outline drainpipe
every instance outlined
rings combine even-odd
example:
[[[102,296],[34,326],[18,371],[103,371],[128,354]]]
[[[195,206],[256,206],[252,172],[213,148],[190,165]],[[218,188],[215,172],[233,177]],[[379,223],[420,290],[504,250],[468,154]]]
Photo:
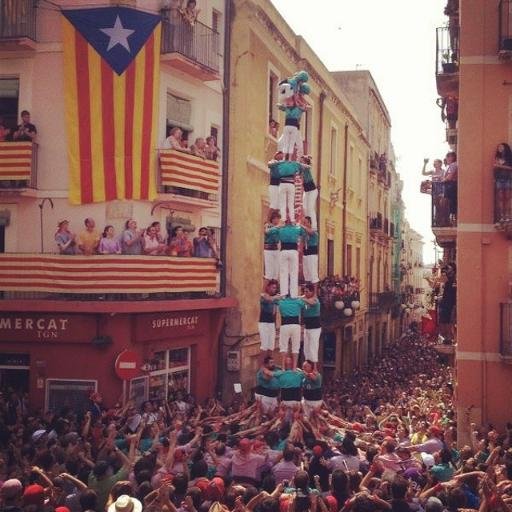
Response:
[[[226,258],[227,252],[227,231],[228,209],[228,180],[229,158],[229,128],[230,92],[230,71],[231,67],[230,58],[232,18],[232,0],[225,0],[225,7],[224,45],[223,52],[224,57],[223,88],[223,120],[222,135],[223,139],[222,144],[222,178],[221,201],[221,245],[220,256],[223,263],[223,267],[220,274],[220,292],[221,296],[226,296],[226,286],[227,264]]]
[[[225,6],[224,47],[223,46],[224,63],[223,82],[222,86],[223,98],[222,155],[222,177],[221,200],[221,241],[220,256],[223,263],[223,267],[220,272],[220,295],[225,298],[227,290],[227,238],[228,204],[228,180],[229,158],[229,130],[230,92],[230,73],[231,67],[230,58],[232,19],[232,0],[225,0]],[[224,361],[224,327],[219,331],[218,340],[217,376],[216,389],[218,396],[222,396],[223,389]],[[226,321],[224,318],[224,326]]]
[[[319,190],[318,198],[316,206],[317,214],[317,225],[321,226],[320,220],[321,210],[321,197],[320,197],[322,178],[322,150],[323,140],[324,108],[324,104],[326,97],[326,93],[322,90],[319,97],[320,102],[319,105],[319,125],[318,132],[317,155],[317,167],[318,171],[317,178],[317,186]]]
[[[344,152],[343,175],[343,185],[342,208],[342,271],[344,275],[346,271],[346,208],[347,200],[346,202],[347,186],[348,162],[348,124],[346,122],[344,132]]]

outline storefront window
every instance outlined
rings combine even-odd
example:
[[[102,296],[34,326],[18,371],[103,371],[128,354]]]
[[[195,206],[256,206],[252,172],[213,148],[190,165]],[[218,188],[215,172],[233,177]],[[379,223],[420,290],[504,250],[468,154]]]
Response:
[[[75,412],[85,412],[89,407],[91,393],[97,390],[97,380],[83,380],[47,379],[46,384],[46,410],[57,413],[64,407],[68,407]]]
[[[152,366],[154,370],[150,372],[149,381],[149,400],[160,400],[175,399],[175,394],[179,391],[184,393],[188,393],[190,389],[190,350],[186,348],[168,350],[155,353]]]

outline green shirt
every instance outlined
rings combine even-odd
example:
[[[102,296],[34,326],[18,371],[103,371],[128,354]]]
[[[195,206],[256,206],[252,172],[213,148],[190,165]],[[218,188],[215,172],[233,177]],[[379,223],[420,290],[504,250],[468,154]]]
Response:
[[[320,302],[318,298],[316,298],[314,304],[310,304],[304,301],[303,312],[303,316],[306,318],[320,317]]]
[[[275,376],[275,372],[282,371],[278,369],[274,371],[274,375],[269,379],[265,378],[262,368],[257,373],[256,380],[257,378],[257,385],[268,389],[279,389],[279,386],[280,387],[278,378]]]
[[[275,179],[279,179],[280,175],[279,174],[279,165],[280,161],[274,161],[274,162],[268,164],[269,167],[270,177]]]
[[[302,384],[302,380],[303,376],[302,372],[295,370],[284,370],[273,373],[277,378],[281,389],[282,388],[288,389],[291,388],[300,388]]]
[[[303,300],[299,298],[287,297],[279,300],[279,310],[282,317],[300,317],[301,311],[305,304]]]
[[[295,161],[287,160],[283,160],[278,162],[277,166],[279,177],[286,177],[293,176],[299,172],[301,167],[299,162]]]
[[[321,374],[320,375],[319,372],[314,380],[306,377],[306,375],[303,375],[303,380],[302,385],[304,389],[318,389],[322,387],[322,378]]]
[[[314,183],[313,176],[312,178],[311,168],[308,166],[302,166],[301,169],[302,169],[303,179],[304,183]]]
[[[123,466],[118,472],[111,476],[102,478],[98,480],[95,475],[91,472],[88,479],[88,487],[96,492],[97,496],[97,506],[96,510],[99,512],[104,512],[111,488],[117,482],[123,480],[127,480],[129,473],[128,469]]]
[[[304,237],[306,236],[306,231],[301,226],[292,224],[286,224],[278,228],[279,232],[279,240],[284,243],[298,243],[301,236]]]
[[[318,247],[319,241],[318,231],[312,231],[311,233],[307,233],[306,238],[306,243],[308,247]]]
[[[264,239],[264,243],[267,244],[277,244],[279,241],[279,228],[275,226],[265,230]]]

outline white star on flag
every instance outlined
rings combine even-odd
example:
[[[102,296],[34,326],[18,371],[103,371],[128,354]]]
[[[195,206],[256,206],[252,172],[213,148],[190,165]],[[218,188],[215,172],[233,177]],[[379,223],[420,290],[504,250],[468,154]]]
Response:
[[[133,30],[124,28],[118,15],[114,25],[112,28],[104,28],[99,30],[105,34],[110,37],[108,46],[107,51],[109,51],[117,45],[119,44],[122,46],[130,53],[130,49],[127,38],[135,31]]]

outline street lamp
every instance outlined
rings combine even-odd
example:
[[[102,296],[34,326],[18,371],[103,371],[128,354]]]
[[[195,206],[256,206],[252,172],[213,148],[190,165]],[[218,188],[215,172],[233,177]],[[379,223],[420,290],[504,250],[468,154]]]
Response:
[[[44,253],[44,248],[43,227],[43,209],[46,202],[49,202],[51,209],[54,209],[54,205],[52,199],[48,197],[46,197],[39,203],[40,215],[40,239],[41,253]]]

